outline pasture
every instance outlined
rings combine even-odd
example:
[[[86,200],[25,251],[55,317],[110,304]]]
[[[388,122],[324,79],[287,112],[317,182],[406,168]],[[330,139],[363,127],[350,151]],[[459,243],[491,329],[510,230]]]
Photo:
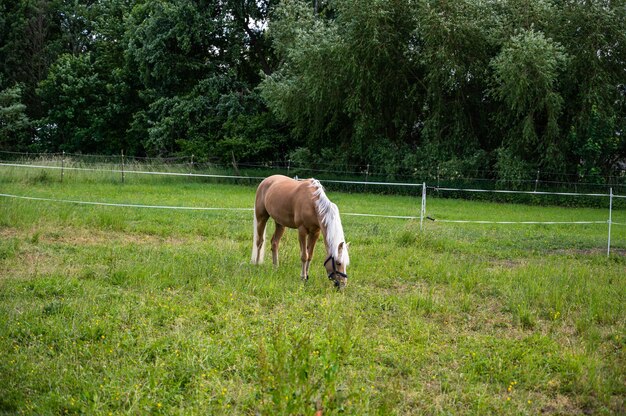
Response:
[[[300,260],[296,233],[291,229],[283,236],[279,269],[272,266],[269,252],[263,265],[251,266],[252,211],[192,211],[87,205],[0,198],[0,414],[214,414],[253,415],[374,414],[622,414],[626,413],[626,227],[614,226],[611,258],[606,257],[607,225],[504,225],[427,223],[420,232],[419,221],[342,215],[344,229],[351,246],[348,288],[335,291],[323,271],[324,246],[319,242],[307,285],[299,280]],[[0,193],[59,199],[176,206],[252,208],[255,187],[179,178],[129,178],[124,185],[115,179],[87,174],[68,175],[62,183],[51,173],[3,168],[0,172]],[[607,209],[524,206],[429,198],[427,213],[438,218],[565,221],[607,219]],[[413,197],[329,192],[328,196],[342,212],[419,216],[420,200]],[[626,222],[624,209],[614,211],[614,221]]]

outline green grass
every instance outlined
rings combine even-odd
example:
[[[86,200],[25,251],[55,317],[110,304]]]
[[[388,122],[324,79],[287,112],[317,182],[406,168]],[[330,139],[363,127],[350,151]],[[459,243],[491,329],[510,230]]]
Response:
[[[91,206],[0,198],[0,414],[279,414],[312,415],[320,408],[326,414],[625,414],[626,387],[626,227],[614,226],[612,257],[606,258],[607,225],[495,225],[427,223],[422,233],[418,221],[341,216],[351,246],[350,284],[339,293],[325,277],[323,244],[318,245],[308,284],[299,280],[299,254],[296,232],[286,232],[281,250],[281,267],[249,265],[252,228],[251,212],[189,211]],[[4,168],[0,173],[0,193],[63,199],[157,205],[252,208],[255,188],[180,178],[127,177],[127,181],[88,174],[66,175],[63,183],[49,173]],[[606,220],[609,210],[495,204],[428,197],[428,214],[439,219],[518,220],[545,221]],[[417,198],[328,192],[342,212],[419,215],[420,202]],[[626,223],[626,212],[616,209],[613,220]]]

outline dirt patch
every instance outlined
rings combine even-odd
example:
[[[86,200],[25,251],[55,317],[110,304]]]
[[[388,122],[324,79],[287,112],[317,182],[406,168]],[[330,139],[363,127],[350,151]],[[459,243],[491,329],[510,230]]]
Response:
[[[0,239],[16,238],[37,244],[38,243],[60,243],[72,245],[98,245],[114,243],[120,245],[160,245],[164,244],[171,245],[180,245],[202,241],[201,237],[195,235],[184,238],[168,236],[166,237],[144,234],[137,234],[117,232],[114,231],[106,232],[98,230],[69,228],[52,229],[35,229],[25,230],[13,228],[4,228],[0,230]]]
[[[588,409],[580,408],[575,404],[571,398],[562,395],[558,395],[555,397],[550,399],[550,402],[545,405],[541,408],[541,414],[546,415],[561,415],[565,414],[570,415],[582,415],[591,414]]]

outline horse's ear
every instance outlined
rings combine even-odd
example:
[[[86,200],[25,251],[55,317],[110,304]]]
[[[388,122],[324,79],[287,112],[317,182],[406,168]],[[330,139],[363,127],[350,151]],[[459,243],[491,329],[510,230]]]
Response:
[[[344,242],[341,242],[338,247],[338,258],[341,259],[342,257],[342,253],[344,245]]]

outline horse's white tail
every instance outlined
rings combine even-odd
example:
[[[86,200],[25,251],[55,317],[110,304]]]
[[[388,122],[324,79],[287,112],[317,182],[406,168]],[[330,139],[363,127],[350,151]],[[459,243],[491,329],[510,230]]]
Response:
[[[253,229],[253,240],[251,260],[252,264],[259,264],[263,263],[264,259],[265,245],[265,229],[267,225],[263,228],[263,231],[261,235],[259,235],[258,230],[258,226],[256,212],[254,212]],[[263,239],[263,243],[259,251],[257,246],[259,238]]]

